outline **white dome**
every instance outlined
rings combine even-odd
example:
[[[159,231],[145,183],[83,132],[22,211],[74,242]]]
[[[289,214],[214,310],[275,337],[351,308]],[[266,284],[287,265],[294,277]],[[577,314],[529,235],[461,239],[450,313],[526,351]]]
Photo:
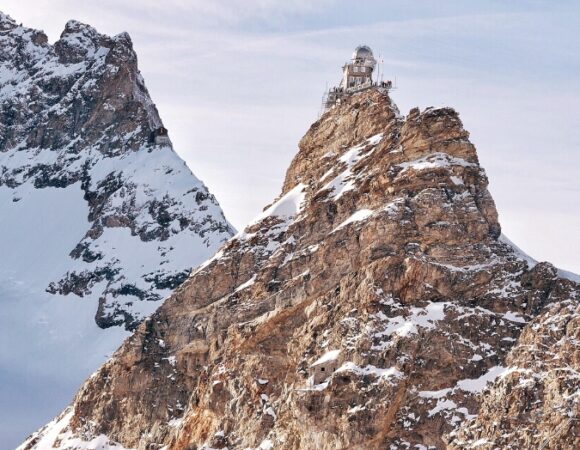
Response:
[[[374,59],[372,51],[367,45],[359,45],[354,51],[352,55],[352,59]]]

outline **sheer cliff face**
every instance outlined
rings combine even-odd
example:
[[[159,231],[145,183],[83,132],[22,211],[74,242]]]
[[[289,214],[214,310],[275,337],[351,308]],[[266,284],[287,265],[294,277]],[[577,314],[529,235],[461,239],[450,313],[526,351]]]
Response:
[[[57,295],[73,294],[98,299],[97,322],[101,327],[123,324],[132,328],[156,306],[154,301],[162,298],[187,277],[191,268],[212,255],[233,233],[216,200],[175,153],[168,138],[155,141],[153,132],[163,126],[137,67],[137,58],[127,33],[111,37],[99,34],[94,28],[75,21],[68,22],[59,40],[51,46],[43,32],[19,26],[7,16],[0,13],[0,196],[2,200],[2,215],[14,219],[0,224],[4,236],[17,234],[14,229],[23,230],[0,256],[0,276],[11,276],[15,268],[28,260],[33,268],[36,259],[45,259],[51,267],[38,269],[40,276],[20,281],[42,284],[41,288]],[[52,225],[57,230],[40,249],[33,245],[35,234]],[[53,204],[53,214],[39,217],[42,205]],[[43,224],[36,229],[30,226],[32,222]],[[42,278],[49,270],[53,278]]]
[[[403,118],[386,93],[375,89],[353,96],[321,117],[300,142],[300,150],[288,170],[281,196],[254,221],[193,274],[82,387],[70,408],[21,446],[28,449],[54,443],[55,448],[85,448],[87,443],[106,442],[105,448],[174,449],[382,449],[467,447],[492,448],[501,431],[528,414],[527,396],[513,380],[523,370],[533,377],[540,347],[526,347],[540,325],[555,320],[562,335],[577,292],[575,283],[556,277],[556,270],[546,262],[532,266],[501,237],[495,206],[487,189],[487,179],[457,113],[450,108],[413,110]],[[538,398],[550,414],[536,417],[541,431],[569,416],[573,402],[551,405],[552,399],[565,398],[579,382],[571,377],[565,384],[550,383],[545,395]],[[560,357],[547,364],[562,368],[579,364],[577,357],[554,344],[553,349]],[[514,449],[536,432],[530,428],[518,430]],[[493,433],[480,423],[495,415],[499,418]],[[558,448],[572,448],[572,436],[564,433]],[[495,383],[490,395],[486,383]]]

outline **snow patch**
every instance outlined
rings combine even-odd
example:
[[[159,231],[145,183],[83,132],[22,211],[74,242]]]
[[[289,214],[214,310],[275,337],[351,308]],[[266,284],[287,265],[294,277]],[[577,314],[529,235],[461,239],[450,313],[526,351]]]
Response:
[[[402,378],[404,374],[394,367],[388,368],[379,368],[372,365],[361,367],[352,362],[347,362],[337,369],[335,373],[345,372],[346,371],[355,373],[361,376],[371,375],[377,378],[385,379],[394,378]]]
[[[455,157],[443,152],[435,152],[427,156],[410,161],[401,163],[396,165],[402,169],[397,176],[398,177],[404,174],[409,170],[413,170],[418,172],[421,171],[433,169],[450,168],[451,166],[472,167],[477,167],[477,164],[469,162],[463,159]]]
[[[437,402],[436,406],[428,412],[428,417],[431,417],[436,414],[444,410],[455,409],[457,408],[457,404],[452,400],[448,399],[439,399]]]
[[[527,262],[530,269],[537,265],[537,261],[522,250],[515,244],[504,234],[502,233],[498,240],[506,244],[513,249],[517,257]]]
[[[67,450],[71,449],[78,450],[130,450],[111,440],[106,436],[101,434],[89,440],[85,440],[74,435],[70,428],[70,422],[74,414],[74,411],[70,406],[65,412],[34,434],[15,450]],[[34,445],[28,447],[33,441]]]
[[[255,283],[256,278],[256,274],[254,274],[251,278],[242,284],[237,287],[234,292],[238,292],[247,288],[251,286]]]
[[[328,362],[333,361],[337,359],[341,351],[339,350],[331,350],[326,353],[313,363],[310,367],[312,367]]]
[[[262,213],[250,222],[249,226],[259,223],[268,217],[275,216],[288,219],[293,218],[301,211],[305,198],[305,190],[306,186],[304,184],[300,183],[275,202]]]
[[[501,317],[504,319],[512,322],[521,323],[526,323],[526,321],[518,312],[514,312],[508,311]]]
[[[480,393],[487,387],[488,383],[492,383],[499,377],[503,375],[504,377],[508,372],[508,368],[501,366],[495,366],[490,368],[487,372],[480,377],[476,379],[466,379],[458,381],[456,385],[461,390],[475,394]]]
[[[384,323],[383,329],[375,333],[373,337],[381,338],[386,336],[390,336],[394,334],[403,337],[418,333],[418,327],[429,329],[435,328],[437,322],[441,320],[445,317],[445,313],[446,301],[439,303],[431,303],[424,307],[414,307],[409,309],[409,315],[405,316],[388,317],[384,316],[377,316],[378,319]],[[373,346],[373,349],[378,350],[377,346]]]
[[[354,175],[352,172],[352,167],[361,160],[374,152],[375,148],[372,148],[363,155],[362,151],[370,145],[374,147],[382,140],[384,134],[380,133],[365,140],[364,142],[349,149],[337,160],[346,165],[346,169],[319,190],[319,192],[326,190],[329,190],[333,192],[332,196],[334,200],[338,199],[345,193],[354,189],[355,185]],[[328,172],[319,180],[322,181],[330,175]]]
[[[335,228],[330,232],[333,233],[346,226],[352,223],[366,220],[374,214],[374,211],[367,209],[364,209],[357,211],[344,221]]]
[[[446,388],[436,391],[421,391],[418,393],[419,397],[424,398],[432,398],[439,399],[446,396],[454,391],[450,388]]]

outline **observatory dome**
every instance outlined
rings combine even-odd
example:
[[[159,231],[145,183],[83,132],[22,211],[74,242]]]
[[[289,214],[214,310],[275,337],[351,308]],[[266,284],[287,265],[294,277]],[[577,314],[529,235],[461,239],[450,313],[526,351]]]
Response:
[[[366,45],[359,45],[354,51],[352,55],[352,60],[359,59],[374,59],[373,56],[372,50]]]

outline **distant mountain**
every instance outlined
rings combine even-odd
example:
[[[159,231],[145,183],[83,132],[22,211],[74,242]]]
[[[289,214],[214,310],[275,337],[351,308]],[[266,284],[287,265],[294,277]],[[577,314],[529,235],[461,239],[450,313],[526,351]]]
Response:
[[[125,33],[112,37],[99,34],[94,28],[76,21],[68,22],[59,40],[50,45],[44,32],[24,27],[0,12],[0,285],[0,299],[3,311],[0,321],[0,342],[18,345],[19,352],[2,349],[0,381],[6,388],[7,378],[22,380],[15,372],[24,359],[33,357],[56,359],[63,366],[87,353],[92,371],[120,341],[124,333],[115,330],[105,333],[97,329],[120,326],[131,330],[160,305],[160,301],[188,277],[191,269],[209,257],[234,233],[214,196],[177,155],[142,79],[129,35]],[[69,340],[79,338],[78,347]]]
[[[27,440],[19,449],[131,449],[196,450],[473,449],[576,449],[578,424],[580,285],[562,277],[550,263],[533,261],[502,237],[495,204],[487,188],[488,180],[457,112],[450,108],[413,109],[403,118],[385,89],[369,85],[368,89],[344,96],[307,131],[287,172],[281,195],[243,232],[232,238],[214,257],[202,264],[81,388],[70,407]]]

